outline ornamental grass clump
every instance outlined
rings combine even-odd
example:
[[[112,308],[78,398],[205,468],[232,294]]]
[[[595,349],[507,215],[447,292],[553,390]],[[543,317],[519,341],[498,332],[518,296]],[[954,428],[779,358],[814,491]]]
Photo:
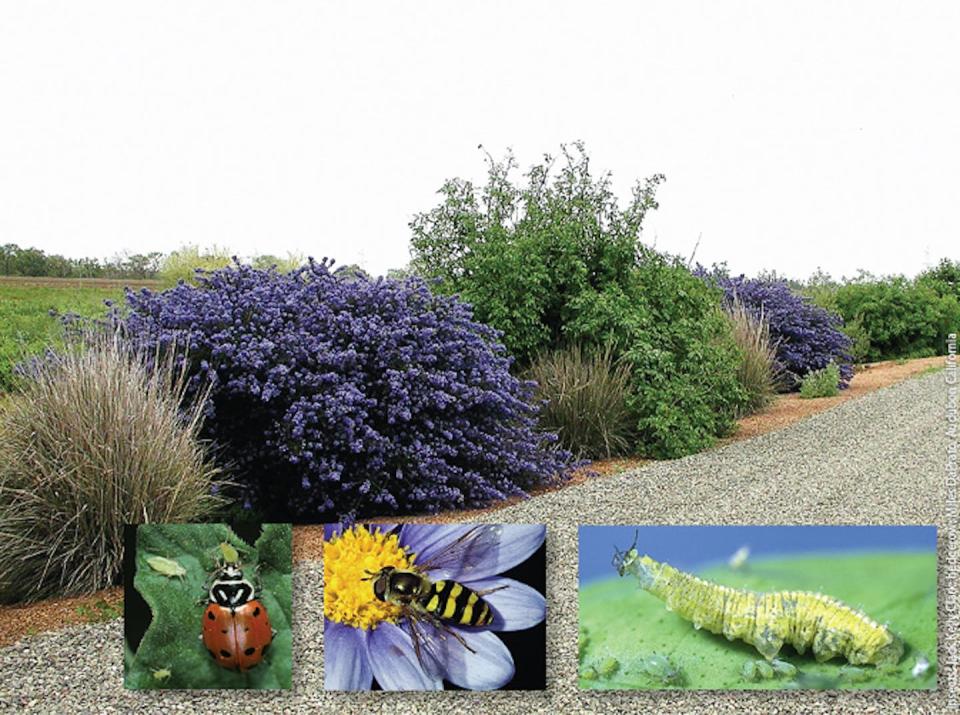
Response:
[[[216,495],[218,471],[198,437],[202,421],[202,405],[182,411],[187,376],[176,371],[171,359],[129,351],[116,334],[91,337],[29,364],[0,415],[0,601],[8,602],[91,592],[116,583],[121,571],[124,523],[193,521],[204,518],[221,504]]]
[[[719,286],[724,292],[727,306],[737,300],[756,317],[763,316],[768,322],[771,342],[776,346],[777,366],[780,373],[780,383],[786,390],[797,390],[806,373],[823,368],[832,363],[838,366],[840,377],[839,387],[845,389],[853,375],[852,359],[850,352],[852,341],[842,330],[843,320],[840,316],[816,305],[810,299],[793,292],[783,280],[749,279],[744,276],[732,277],[717,269],[710,273],[699,267],[696,273],[710,283]]]
[[[539,421],[541,426],[558,434],[561,445],[585,458],[609,458],[633,453],[636,448],[635,419],[625,401],[631,387],[631,372],[626,362],[614,360],[611,348],[588,350],[575,345],[565,349],[544,353],[536,359],[526,375],[537,384],[537,397],[543,401]]]
[[[434,296],[422,281],[339,277],[331,271],[331,261],[311,262],[288,275],[238,264],[201,278],[199,287],[183,284],[164,292],[128,292],[126,313],[113,316],[136,343],[152,348],[190,346],[186,359],[193,389],[208,381],[212,388],[205,434],[229,451],[236,480],[242,484],[243,502],[266,516],[317,520],[480,506],[524,491],[566,473],[571,455],[553,448],[555,439],[536,430],[536,408],[530,405],[532,386],[511,375],[509,361],[495,331],[474,321],[469,307],[454,297]]]
[[[725,310],[731,324],[734,340],[741,350],[742,356],[737,375],[745,394],[744,402],[738,409],[738,417],[757,412],[770,404],[778,392],[778,372],[776,354],[776,345],[770,340],[769,325],[762,312],[756,316],[745,307],[740,300],[735,299],[725,305]]]

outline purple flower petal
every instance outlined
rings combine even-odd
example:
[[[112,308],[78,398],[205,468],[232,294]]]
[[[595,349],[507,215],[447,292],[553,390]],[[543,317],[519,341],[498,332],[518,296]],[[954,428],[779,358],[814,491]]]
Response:
[[[379,685],[385,690],[442,690],[443,680],[430,678],[418,661],[410,636],[399,627],[391,623],[383,622],[375,629],[369,632],[366,641],[366,646],[373,671],[373,675]]]
[[[324,630],[324,650],[325,654],[324,673],[324,689],[329,690],[354,691],[371,689],[373,674],[367,655],[367,650],[363,633],[357,629],[337,623],[325,619]]]
[[[489,629],[495,631],[512,631],[530,628],[540,623],[545,617],[546,598],[533,588],[516,580],[503,578],[492,578],[466,583],[470,588],[479,591],[503,586],[507,587],[483,596],[490,606],[494,614],[494,619]]]
[[[490,553],[483,563],[462,576],[472,581],[487,578],[502,573],[527,560],[544,542],[546,534],[546,525],[534,524],[503,524],[498,549]]]
[[[496,575],[522,562],[535,552],[544,541],[546,530],[544,525],[507,524],[503,525],[463,525],[447,526],[425,525],[404,525],[401,535],[401,544],[408,546],[417,554],[416,563],[421,566],[439,561],[441,567],[430,570],[430,576],[435,579],[476,580]],[[478,531],[477,535],[460,542],[470,531]],[[470,544],[466,549],[458,548],[458,540],[460,546]]]
[[[343,524],[338,523],[336,524],[323,524],[324,536],[324,541],[330,541],[334,537],[339,535],[343,529]]]
[[[452,637],[446,640],[446,651],[447,679],[458,686],[474,690],[491,690],[501,688],[512,680],[516,671],[511,653],[501,640],[493,633],[488,631],[472,632],[456,629],[474,652],[472,653],[464,648]]]

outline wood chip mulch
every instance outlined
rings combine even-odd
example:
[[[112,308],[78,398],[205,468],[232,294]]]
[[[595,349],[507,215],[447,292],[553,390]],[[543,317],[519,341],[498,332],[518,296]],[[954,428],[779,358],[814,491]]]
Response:
[[[855,376],[850,387],[834,398],[802,399],[796,394],[778,396],[772,405],[762,412],[740,420],[735,434],[719,442],[718,446],[750,438],[782,428],[844,402],[945,365],[943,356],[901,362],[895,361],[865,365]],[[103,613],[102,603],[114,608],[122,608],[122,588],[114,588],[87,596],[54,599],[28,604],[0,606],[0,646],[9,645],[25,635],[55,630],[71,625],[97,620],[97,613]],[[576,472],[567,482],[539,487],[531,491],[531,496],[576,486],[592,479],[599,479],[641,466],[649,461],[641,458],[618,458],[595,462]],[[304,525],[293,527],[293,561],[319,560],[322,553],[323,525]],[[406,522],[450,523],[465,522],[517,502],[521,498],[512,498],[489,508],[401,518]],[[364,521],[396,521],[397,516]]]

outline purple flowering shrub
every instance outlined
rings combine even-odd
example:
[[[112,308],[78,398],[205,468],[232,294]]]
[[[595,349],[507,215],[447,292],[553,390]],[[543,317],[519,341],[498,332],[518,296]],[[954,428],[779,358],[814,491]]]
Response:
[[[164,292],[127,292],[127,311],[113,313],[135,342],[151,347],[185,349],[194,391],[213,383],[205,434],[225,449],[245,501],[265,513],[321,520],[481,506],[566,475],[571,456],[551,444],[557,438],[536,431],[536,408],[531,406],[532,385],[510,375],[510,362],[494,330],[474,321],[469,306],[454,298],[434,296],[420,279],[343,279],[333,274],[327,259],[286,274],[238,265],[208,274],[195,286],[183,283]]]
[[[781,372],[784,387],[798,390],[803,377],[809,373],[835,363],[840,369],[840,387],[845,389],[853,375],[850,338],[841,331],[843,321],[841,317],[815,304],[809,299],[793,292],[785,282],[775,280],[749,279],[744,276],[730,277],[720,270],[709,272],[699,266],[696,273],[702,278],[719,286],[724,292],[726,301],[732,304],[735,296],[754,317],[762,316],[769,324],[770,341],[776,346],[777,369]]]

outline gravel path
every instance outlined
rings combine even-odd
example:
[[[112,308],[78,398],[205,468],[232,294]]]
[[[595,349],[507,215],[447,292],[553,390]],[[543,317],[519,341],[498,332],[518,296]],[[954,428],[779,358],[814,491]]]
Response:
[[[342,694],[322,692],[322,569],[318,562],[300,562],[295,569],[294,693],[240,692],[226,696],[219,692],[125,692],[122,687],[122,628],[119,621],[34,637],[0,650],[0,705],[32,712],[224,712],[313,712],[411,714],[442,712],[554,713],[661,712],[947,712],[946,675],[940,672],[938,692],[856,692],[714,693],[680,692],[580,693],[577,688],[577,523],[670,524],[787,524],[791,523],[944,524],[946,492],[944,474],[947,446],[943,373],[910,380],[846,403],[785,429],[680,460],[650,464],[638,470],[549,493],[485,516],[489,522],[544,522],[548,524],[548,690],[541,693]],[[944,624],[946,540],[941,537],[940,622]],[[941,660],[945,643],[957,643],[958,633],[940,630]]]

